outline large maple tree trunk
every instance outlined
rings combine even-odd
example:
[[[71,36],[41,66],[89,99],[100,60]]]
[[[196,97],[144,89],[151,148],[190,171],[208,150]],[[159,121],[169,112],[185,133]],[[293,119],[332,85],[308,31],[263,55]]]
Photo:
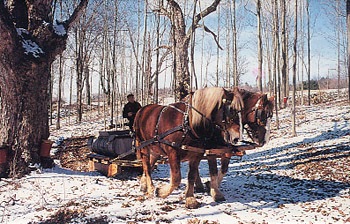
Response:
[[[80,15],[82,11],[86,8],[87,0],[82,0],[68,20],[58,24],[54,24],[51,1],[32,1],[10,0],[6,1],[0,0],[0,87],[0,147],[7,149],[7,166],[9,175],[13,177],[20,177],[29,172],[30,164],[40,163],[40,149],[42,141],[49,137],[48,113],[48,108],[49,98],[48,91],[50,76],[50,67],[56,56],[64,50],[67,38],[67,31]]]
[[[39,153],[41,142],[49,137],[48,122],[48,85],[50,66],[51,63],[47,61],[38,63],[29,63],[17,64],[4,68],[1,72],[7,75],[1,81],[1,90],[0,95],[1,99],[0,126],[0,137],[2,144],[9,148],[8,164],[11,177],[26,173],[29,165],[40,162]]]
[[[205,17],[216,10],[221,0],[215,0],[206,8],[198,14],[194,16],[192,24],[191,24],[186,32],[186,25],[184,16],[183,11],[177,1],[173,0],[167,0],[170,7],[170,11],[169,11],[161,5],[159,7],[161,11],[165,13],[171,21],[173,32],[173,40],[174,44],[173,51],[175,59],[174,62],[175,70],[174,68],[176,82],[175,83],[175,96],[177,100],[184,98],[191,90],[191,83],[189,68],[189,54],[188,52],[191,35],[195,32],[196,28],[201,27],[207,32],[211,33],[217,42],[216,36],[213,32],[203,25],[199,26],[199,22]]]

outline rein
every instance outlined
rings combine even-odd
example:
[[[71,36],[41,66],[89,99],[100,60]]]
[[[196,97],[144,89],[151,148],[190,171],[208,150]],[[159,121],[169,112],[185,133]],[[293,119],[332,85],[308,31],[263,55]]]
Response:
[[[168,105],[163,108],[159,114],[157,119],[157,123],[155,129],[155,134],[153,138],[140,142],[138,146],[136,146],[136,150],[140,149],[152,144],[160,143],[176,148],[183,148],[183,142],[187,134],[191,134],[191,138],[197,139],[201,139],[195,131],[190,127],[189,118],[189,110],[192,109],[197,113],[203,118],[209,121],[213,126],[211,133],[209,138],[205,138],[204,141],[205,142],[212,138],[212,137],[216,128],[222,131],[226,131],[226,124],[224,121],[225,127],[221,126],[205,116],[204,114],[187,102],[180,102],[186,105],[185,111],[182,110],[172,105]],[[159,134],[158,131],[160,122],[162,115],[168,108],[172,108],[178,112],[183,114],[183,123],[173,128]],[[164,138],[178,131],[182,131],[184,133],[180,142],[171,142],[165,139]],[[225,114],[225,109],[223,113]]]
[[[263,122],[265,121],[266,122],[272,117],[269,112],[265,115],[267,115],[266,117],[262,117],[262,115],[264,111],[263,106],[261,102],[263,95],[261,95],[258,99],[255,105],[251,110],[251,111],[246,114],[247,117],[250,113],[255,112],[254,121],[255,122],[249,122],[249,124],[252,124],[258,126],[265,126]],[[247,127],[244,126],[243,128],[247,131],[248,136],[252,139],[253,139],[254,132],[249,126]],[[250,144],[256,144],[254,143],[250,143],[247,141],[242,141],[243,143]]]

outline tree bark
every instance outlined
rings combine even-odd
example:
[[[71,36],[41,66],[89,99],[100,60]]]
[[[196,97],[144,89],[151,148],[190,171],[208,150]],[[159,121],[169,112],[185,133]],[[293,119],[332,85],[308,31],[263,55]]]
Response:
[[[199,27],[200,20],[216,10],[221,0],[214,0],[212,4],[202,11],[195,16],[193,20],[193,24],[189,25],[189,29],[186,33],[186,25],[184,16],[181,8],[177,2],[173,0],[167,0],[170,7],[169,13],[165,8],[161,9],[170,20],[172,25],[173,33],[173,39],[174,57],[175,87],[175,95],[177,100],[184,98],[190,91],[190,81],[189,62],[189,58],[188,51],[190,42],[190,38],[195,29]],[[204,27],[205,31],[210,32],[206,27]]]
[[[350,104],[350,0],[347,0],[346,3],[347,22],[347,47],[348,45],[347,49],[348,59],[347,64],[348,70],[347,68],[348,76],[348,100]]]
[[[288,87],[287,76],[287,52],[288,50],[286,28],[286,6],[285,1],[281,1],[282,21],[281,20],[282,25],[281,29],[282,29],[281,39],[282,49],[281,53],[282,55],[282,67],[281,71],[282,75],[282,91],[283,105],[284,109],[287,105],[287,100],[283,100],[286,98],[288,98],[287,85]]]
[[[274,12],[274,18],[273,35],[274,33],[273,42],[274,40],[273,47],[273,70],[274,88],[275,110],[276,124],[278,130],[279,128],[278,110],[279,106],[279,95],[278,76],[279,78],[278,69],[278,62],[279,64],[278,55],[279,36],[278,34],[279,30],[278,17],[278,1],[274,0],[273,6]]]
[[[295,100],[296,96],[296,78],[297,54],[298,33],[298,6],[297,2],[299,1],[295,1],[295,16],[294,34],[293,53],[293,87],[292,106],[292,135],[295,136],[297,135],[296,130],[296,104]]]
[[[262,92],[263,91],[262,80],[262,74],[263,56],[262,54],[263,50],[262,39],[261,20],[261,1],[259,0],[256,1],[257,17],[257,23],[258,41],[258,65],[257,84],[258,90]]]
[[[67,32],[59,32],[68,30],[79,16],[81,11],[86,8],[88,0],[82,0],[69,19],[61,24],[54,25],[52,16],[51,1],[33,1],[29,2],[25,5],[18,3],[21,1],[6,1],[8,5],[2,0],[0,2],[0,38],[2,41],[0,48],[0,119],[0,145],[6,145],[9,150],[8,163],[9,171],[9,175],[13,177],[20,177],[29,172],[29,165],[40,162],[39,152],[42,141],[49,137],[48,113],[48,106],[49,100],[48,89],[50,77],[50,68],[55,56],[62,52],[65,48],[67,37]],[[30,44],[33,48],[27,48]]]

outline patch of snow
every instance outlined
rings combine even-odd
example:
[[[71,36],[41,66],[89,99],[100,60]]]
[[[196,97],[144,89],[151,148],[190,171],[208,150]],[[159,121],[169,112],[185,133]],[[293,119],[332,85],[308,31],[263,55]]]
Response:
[[[45,21],[43,21],[43,25],[46,26],[47,26],[51,24]]]
[[[67,33],[67,32],[64,26],[62,25],[64,24],[56,24],[56,22],[53,26],[54,31],[57,35],[62,36],[66,35]]]
[[[280,129],[276,129],[272,120],[270,142],[263,147],[251,150],[239,161],[232,157],[228,173],[224,178],[220,189],[227,200],[220,203],[214,202],[211,196],[206,193],[196,193],[197,200],[201,202],[201,207],[193,210],[186,209],[184,203],[184,192],[187,180],[188,163],[181,163],[181,184],[170,196],[164,199],[156,197],[148,198],[140,191],[139,174],[129,172],[115,178],[108,178],[96,172],[79,172],[60,167],[59,161],[55,161],[56,165],[53,169],[36,170],[22,179],[6,179],[0,181],[0,222],[9,224],[26,223],[38,223],[51,219],[49,218],[63,210],[65,215],[74,210],[79,216],[66,223],[86,223],[88,219],[103,217],[110,223],[218,223],[222,224],[245,223],[346,223],[350,221],[350,188],[349,173],[344,173],[344,181],[328,179],[327,175],[316,171],[316,176],[309,176],[305,169],[295,169],[301,166],[312,170],[314,161],[329,161],[342,163],[349,156],[350,144],[350,106],[346,104],[339,106],[316,105],[311,107],[298,107],[297,137],[291,137],[290,111],[286,109],[279,111]],[[67,119],[61,130],[51,131],[51,139],[58,140],[71,136],[87,135],[102,129],[104,122],[99,119],[93,119],[78,124],[68,125]],[[155,186],[167,184],[169,180],[169,166],[161,163],[152,173]],[[209,180],[208,161],[200,161],[200,174],[203,181]],[[339,174],[340,170],[330,166],[330,172]]]
[[[20,36],[22,36],[22,34],[26,34],[29,35],[29,31],[23,28],[16,28],[17,34]]]
[[[29,55],[30,54],[37,58],[38,58],[41,56],[39,55],[44,53],[42,49],[38,46],[39,45],[31,40],[24,40],[26,39],[22,40],[22,45],[25,51],[25,54]]]
[[[28,55],[30,55],[30,54],[36,58],[39,58],[41,53],[42,55],[44,52],[37,43],[31,40],[30,39],[30,35],[29,31],[23,28],[18,28],[16,29],[18,34],[21,38],[22,46],[24,49],[24,53]]]

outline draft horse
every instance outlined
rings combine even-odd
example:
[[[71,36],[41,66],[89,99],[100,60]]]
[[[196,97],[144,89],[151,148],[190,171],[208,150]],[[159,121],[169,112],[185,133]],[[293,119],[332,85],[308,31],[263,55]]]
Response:
[[[239,93],[240,93],[243,99],[244,107],[241,113],[242,119],[242,126],[246,131],[248,136],[253,142],[243,141],[254,147],[250,148],[261,147],[269,141],[270,131],[270,125],[271,119],[273,115],[274,103],[274,97],[267,98],[267,95],[259,92],[253,92],[242,89],[239,89]],[[215,185],[219,187],[225,174],[227,173],[230,159],[234,154],[235,150],[233,150],[233,153],[226,153],[221,155],[221,169],[218,175],[216,182],[212,183],[212,179],[210,182],[210,185]],[[196,181],[196,191],[199,192],[204,191],[204,187],[198,174]],[[208,163],[216,163],[216,158],[208,157]],[[232,146],[235,148],[239,148],[241,146]]]
[[[134,123],[135,138],[135,142],[137,153],[141,158],[143,167],[143,174],[141,178],[141,190],[151,196],[155,195],[164,198],[171,194],[173,190],[179,186],[181,180],[180,161],[189,161],[188,181],[185,192],[186,208],[198,208],[200,204],[197,201],[194,196],[194,185],[198,172],[198,167],[206,149],[214,148],[218,145],[230,145],[240,138],[240,128],[237,124],[238,114],[243,108],[243,101],[239,93],[237,88],[231,91],[216,87],[210,87],[197,90],[189,97],[184,101],[179,102],[165,106],[153,104],[141,108],[136,115]],[[166,156],[170,167],[170,183],[158,188],[154,187],[151,177],[151,171],[154,160],[162,156]],[[212,192],[221,194],[217,188]],[[210,172],[212,177],[218,174]],[[214,201],[217,196],[212,194]]]

